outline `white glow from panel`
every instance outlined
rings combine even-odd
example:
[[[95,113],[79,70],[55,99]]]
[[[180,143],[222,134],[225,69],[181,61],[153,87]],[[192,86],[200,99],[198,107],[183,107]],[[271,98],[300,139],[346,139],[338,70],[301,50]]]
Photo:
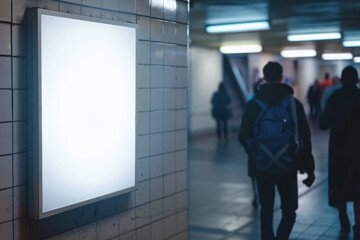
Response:
[[[322,59],[325,60],[349,60],[353,58],[353,55],[350,53],[326,53],[322,54]]]
[[[256,31],[269,29],[270,27],[269,23],[266,21],[260,21],[262,22],[258,22],[238,23],[225,24],[215,25],[210,25],[206,27],[206,32],[211,33],[218,33],[237,32]]]
[[[151,6],[156,8],[160,8],[164,7],[164,11],[165,10],[173,11],[177,9],[177,5],[176,0],[150,0],[150,4]]]
[[[360,40],[349,40],[347,41],[343,41],[343,46],[346,47],[359,47],[360,45]]]
[[[288,38],[287,36],[288,41],[301,41],[324,40],[335,39],[339,39],[341,38],[341,34],[337,32],[333,32],[331,33],[326,33],[308,34],[298,34],[288,35]]]
[[[354,62],[359,63],[360,63],[360,57],[354,57],[353,60]]]
[[[42,209],[44,213],[124,190],[135,185],[135,107],[136,83],[135,79],[136,63],[136,29],[130,27],[65,18],[55,16],[41,15],[41,130],[42,147],[41,156]]]
[[[224,46],[220,47],[220,52],[224,54],[232,54],[249,53],[254,53],[261,52],[262,50],[262,46],[260,45],[227,45],[229,46]]]
[[[282,50],[281,52],[281,56],[285,58],[292,58],[309,57],[315,57],[317,53],[315,50],[311,49],[300,49],[298,50]]]

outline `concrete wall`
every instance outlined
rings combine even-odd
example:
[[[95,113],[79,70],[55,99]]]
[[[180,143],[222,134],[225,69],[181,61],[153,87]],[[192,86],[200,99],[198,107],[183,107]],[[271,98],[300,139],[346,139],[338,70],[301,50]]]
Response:
[[[101,239],[132,240],[163,239],[180,240],[187,239],[187,217],[188,213],[187,198],[187,164],[188,52],[188,0],[66,0],[61,1],[43,0],[0,0],[0,239],[7,240],[49,239],[54,240]],[[133,23],[137,23],[139,27],[137,86],[137,178],[136,189],[126,196],[119,196],[42,220],[33,220],[28,217],[27,139],[26,132],[26,37],[24,16],[26,9],[32,7],[46,8],[51,10]]]
[[[355,64],[354,62],[350,61],[325,61],[317,59],[311,58],[298,59],[298,83],[296,87],[297,93],[297,97],[303,102],[305,106],[308,105],[306,98],[306,95],[309,88],[314,82],[315,79],[318,79],[320,81],[324,79],[324,75],[326,72],[330,74],[330,78],[333,78],[334,76],[341,77],[341,73],[343,69],[347,66],[351,65],[355,67],[359,72],[359,64]]]
[[[198,46],[192,46],[190,52],[191,80],[191,92],[190,102],[191,113],[189,117],[191,134],[214,131],[215,123],[211,116],[210,111],[211,107],[210,102],[211,95],[216,88],[222,77],[222,57],[217,49],[211,49]],[[269,61],[277,61],[283,66],[284,72],[284,77],[286,77],[291,81],[295,96],[307,107],[306,93],[309,87],[314,81],[317,78],[321,80],[325,72],[329,72],[331,76],[340,76],[343,68],[348,65],[353,65],[359,69],[359,64],[355,64],[350,61],[324,61],[313,58],[303,58],[296,60],[283,58],[279,55],[270,54],[264,53],[257,54],[248,54],[248,73],[249,77],[247,85],[251,93],[254,75],[258,74],[258,77],[263,77],[262,70],[265,64]]]
[[[190,90],[191,113],[190,118],[190,130],[191,134],[195,134],[207,132],[215,129],[215,122],[211,115],[211,105],[210,101],[213,93],[218,89],[218,85],[222,80],[223,75],[222,62],[222,54],[216,49],[211,49],[202,47],[192,46],[190,49],[191,83]]]
[[[316,78],[322,79],[319,75],[319,61],[313,58],[303,58],[305,59],[300,59],[298,62],[298,83],[297,87],[298,95],[298,99],[304,103],[306,105],[308,104],[306,99],[306,95],[309,88],[314,82]]]

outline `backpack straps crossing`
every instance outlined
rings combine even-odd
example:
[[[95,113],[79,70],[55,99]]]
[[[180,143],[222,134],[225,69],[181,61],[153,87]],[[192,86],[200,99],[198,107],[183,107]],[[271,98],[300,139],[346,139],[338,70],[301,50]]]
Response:
[[[262,144],[259,145],[259,146],[263,151],[272,161],[271,162],[267,162],[269,163],[262,168],[266,169],[269,166],[273,164],[277,164],[280,168],[284,168],[285,169],[283,165],[279,162],[281,156],[289,149],[290,145],[291,144],[286,144],[281,150],[274,155],[267,147]]]
[[[295,146],[295,153],[299,148],[300,146],[298,132],[298,122],[297,115],[295,98],[291,95],[290,95],[281,101],[281,106],[285,108],[289,103],[290,107],[290,112],[293,123],[293,129],[292,129]],[[281,168],[286,168],[278,161],[280,161],[280,157],[290,148],[290,144],[285,144],[282,149],[281,149],[275,154],[274,154],[263,144],[259,144],[260,149],[273,161],[267,163],[263,168],[265,169],[269,166],[273,164],[277,165]],[[260,119],[271,107],[272,106],[256,98],[255,99],[257,103],[263,110],[259,117]]]

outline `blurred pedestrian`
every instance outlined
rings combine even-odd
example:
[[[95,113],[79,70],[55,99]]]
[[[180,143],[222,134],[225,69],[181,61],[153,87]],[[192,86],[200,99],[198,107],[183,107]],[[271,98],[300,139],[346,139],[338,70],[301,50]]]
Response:
[[[261,229],[261,240],[274,240],[275,236],[273,228],[273,216],[275,193],[275,189],[279,191],[282,213],[282,218],[276,232],[276,239],[287,240],[292,230],[296,217],[296,210],[298,207],[298,195],[297,170],[302,173],[306,172],[308,176],[304,182],[307,186],[311,186],[315,180],[314,169],[314,160],[311,151],[311,135],[302,104],[292,96],[294,92],[290,86],[282,83],[282,66],[276,62],[268,62],[263,69],[265,83],[261,85],[259,90],[254,98],[247,103],[240,128],[239,139],[245,150],[249,154],[248,163],[248,175],[256,178],[256,183],[258,191],[261,209],[260,213]],[[266,141],[257,142],[256,138],[265,127],[272,123],[277,126],[274,134],[290,133],[283,139],[273,138],[270,134]],[[285,114],[287,118],[281,118],[278,122],[270,121],[260,125],[259,121],[263,119],[263,115],[269,113],[278,113],[273,108]],[[274,143],[282,142],[286,141],[279,151],[273,152],[269,150]],[[292,138],[293,135],[298,135],[302,146],[298,152],[296,151],[299,141]],[[268,128],[266,129],[271,132],[274,129]],[[296,157],[293,155],[297,153]]]
[[[217,138],[220,140],[223,136],[226,140],[228,136],[228,119],[231,118],[232,114],[231,110],[229,106],[231,102],[231,101],[230,97],[225,88],[225,87],[224,83],[220,83],[218,89],[213,95],[211,99],[212,109],[211,114],[212,112],[212,116],[216,121],[216,128]]]
[[[325,105],[327,100],[331,94],[335,92],[334,91],[340,88],[341,88],[342,84],[341,85],[340,78],[336,76],[332,78],[332,85],[325,88],[324,92],[321,98],[320,104],[322,112],[325,108]]]
[[[321,96],[322,96],[325,90],[326,87],[327,89],[327,87],[332,85],[332,81],[331,81],[329,73],[325,73],[324,75],[324,79],[320,82],[320,90],[321,94],[320,92]]]
[[[316,79],[314,82],[314,84],[310,86],[307,94],[307,98],[309,105],[310,109],[309,114],[310,118],[317,119],[320,113],[320,104],[321,94],[319,81]]]
[[[341,76],[341,81],[342,87],[334,92],[327,100],[324,111],[320,116],[319,127],[324,130],[330,129],[329,151],[328,170],[328,177],[329,189],[328,193],[329,201],[329,205],[338,209],[341,228],[341,232],[346,233],[350,232],[350,222],[347,213],[347,202],[353,202],[354,206],[355,224],[353,228],[355,236],[360,237],[360,91],[356,85],[359,81],[357,71],[353,66],[349,66],[343,69]]]

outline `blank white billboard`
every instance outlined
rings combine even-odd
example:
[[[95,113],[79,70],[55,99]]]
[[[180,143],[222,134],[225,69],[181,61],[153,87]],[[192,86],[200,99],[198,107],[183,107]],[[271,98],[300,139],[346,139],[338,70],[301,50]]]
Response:
[[[66,14],[51,14],[47,11],[41,11],[38,17],[38,81],[38,96],[32,96],[38,104],[38,117],[39,151],[39,159],[35,167],[38,171],[38,198],[39,218],[47,216],[91,202],[123,192],[135,186],[136,118],[136,27],[132,25],[120,25],[107,22],[96,22],[91,19],[78,19]]]

